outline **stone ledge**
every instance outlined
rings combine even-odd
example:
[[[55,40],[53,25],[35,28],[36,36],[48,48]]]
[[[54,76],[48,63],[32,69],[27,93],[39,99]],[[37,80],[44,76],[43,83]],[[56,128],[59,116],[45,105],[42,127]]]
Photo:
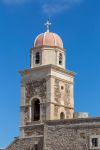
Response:
[[[93,123],[91,125],[95,123],[96,125],[96,123],[100,123],[100,117],[95,117],[97,118],[84,118],[72,119],[58,120],[54,120],[50,121],[51,120],[47,121],[44,122],[48,125],[66,125],[64,124],[68,125],[72,124],[72,125],[76,124],[80,124],[83,123],[81,124],[86,123]]]
[[[44,135],[39,135],[35,136],[31,136],[19,137],[19,139],[26,139],[39,138],[44,137]]]
[[[20,126],[20,128],[25,128],[32,127],[39,126],[43,127],[44,125],[44,123],[38,123],[34,124],[35,123],[28,125]]]
[[[48,68],[50,68],[51,70],[51,68],[55,70],[62,71],[62,73],[68,74],[69,75],[73,77],[77,74],[76,73],[65,69],[55,65],[51,64],[47,65],[43,65],[29,69],[21,70],[18,72],[22,75],[29,74],[30,73],[37,70],[42,70]]]
[[[43,46],[39,46],[31,48],[30,51],[37,49],[46,50],[52,50],[59,49],[65,51],[65,49],[58,46],[49,46],[45,45]]]

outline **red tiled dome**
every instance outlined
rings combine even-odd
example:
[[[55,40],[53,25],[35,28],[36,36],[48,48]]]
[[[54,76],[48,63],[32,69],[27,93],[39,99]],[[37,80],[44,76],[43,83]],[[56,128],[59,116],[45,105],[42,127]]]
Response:
[[[60,36],[55,33],[49,32],[44,32],[46,33],[42,33],[36,37],[34,44],[34,47],[45,46],[56,46],[62,48],[63,48],[63,44],[62,39],[59,37]]]

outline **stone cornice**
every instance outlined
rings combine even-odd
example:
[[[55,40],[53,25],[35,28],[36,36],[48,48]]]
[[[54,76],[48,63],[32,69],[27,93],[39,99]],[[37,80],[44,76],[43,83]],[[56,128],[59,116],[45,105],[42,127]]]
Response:
[[[42,122],[38,122],[38,123],[34,121],[34,122],[31,123],[30,121],[31,124],[18,127],[22,129],[23,128],[27,128],[32,127],[32,128],[40,126],[41,127],[45,126],[44,125],[44,123]]]
[[[50,126],[55,125],[59,125],[57,126],[62,125],[64,126],[65,124],[67,126],[68,124],[68,127],[80,127],[78,126],[85,127],[83,126],[88,127],[92,126],[91,127],[93,126],[94,127],[99,127],[100,129],[100,117],[95,117],[97,118],[84,118],[72,119],[58,120],[46,121],[44,122],[48,125],[52,125]]]
[[[59,128],[64,127],[69,129],[76,128],[76,129],[83,128],[89,128],[87,129],[91,128],[95,129],[93,128],[100,128],[100,117],[96,118],[84,118],[72,119],[58,120],[47,120],[43,122],[45,123],[38,124],[38,126],[46,126],[45,125],[49,127],[52,126],[50,127],[54,126],[58,126],[56,127]],[[37,126],[37,125],[33,124],[35,125],[31,124],[33,125],[28,125],[20,127],[21,128],[33,127]]]
[[[67,106],[63,105],[53,102],[49,102],[51,101],[47,102],[44,103],[42,102],[41,101],[40,105],[44,104],[48,105],[49,104],[50,105],[51,104],[62,107],[70,109],[74,109],[74,107]],[[24,105],[22,106],[21,104],[20,108],[23,109],[26,107],[31,107],[31,105],[30,105],[26,104],[28,105]]]
[[[70,109],[74,109],[74,107],[67,106],[63,105],[53,102],[48,102],[45,104],[51,104],[62,107]]]
[[[31,48],[30,51],[39,49],[40,51],[40,49],[43,50],[56,50],[56,49],[60,50],[65,51],[65,49],[57,46],[51,46],[43,45],[45,46],[40,46]]]
[[[84,128],[88,129],[92,128],[90,129],[99,128],[100,128],[100,123],[95,123],[95,125],[92,121],[92,123],[84,123],[80,124],[82,123],[73,124],[51,124],[45,123],[49,126],[56,125],[58,125],[58,129],[61,128],[63,128],[63,127],[67,129],[84,129]],[[61,125],[61,127],[59,126]]]
[[[48,64],[50,65],[45,65],[41,66],[43,65],[37,67],[24,70],[20,70],[19,73],[22,75],[24,75],[32,73],[33,71],[40,70],[44,70],[49,68],[52,69],[59,71],[70,76],[74,77],[75,75],[75,73],[71,71],[65,69],[52,64]]]
[[[63,83],[73,84],[73,82],[63,79],[60,78],[53,75],[48,75],[48,79],[51,78],[58,79],[60,81],[65,82]]]
[[[55,65],[51,65],[51,68],[58,71],[62,71],[61,72],[71,76],[75,76],[75,72],[73,72],[69,70],[59,67]]]
[[[43,135],[38,135],[36,136],[31,136],[19,137],[19,139],[31,139],[34,138],[32,139],[37,138],[43,138],[45,136]]]

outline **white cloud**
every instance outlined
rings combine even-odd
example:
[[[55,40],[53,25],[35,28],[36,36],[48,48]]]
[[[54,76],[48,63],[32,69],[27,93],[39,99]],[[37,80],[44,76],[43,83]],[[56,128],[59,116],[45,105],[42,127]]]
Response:
[[[13,4],[17,5],[21,5],[27,3],[34,3],[34,1],[36,5],[37,3],[40,7],[41,6],[43,13],[45,13],[45,14],[50,16],[56,14],[60,13],[71,8],[75,5],[80,3],[84,0],[2,0],[2,1],[4,4],[15,5]]]
[[[3,3],[6,4],[12,5],[15,4],[22,4],[31,2],[31,0],[2,0]]]
[[[60,1],[56,0],[52,0],[52,1],[49,0],[43,4],[42,9],[43,7],[43,12],[46,14],[52,16],[50,15],[56,14],[69,9],[73,7],[73,6],[82,2],[84,0],[58,0]]]

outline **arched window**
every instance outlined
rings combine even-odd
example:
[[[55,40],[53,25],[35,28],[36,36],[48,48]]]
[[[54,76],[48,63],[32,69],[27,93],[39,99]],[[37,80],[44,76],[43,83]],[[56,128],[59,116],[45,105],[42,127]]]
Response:
[[[40,62],[40,53],[38,52],[36,52],[35,57],[35,64],[39,64]]]
[[[60,114],[60,119],[65,119],[65,115],[62,111]]]
[[[59,53],[59,64],[62,65],[63,58],[62,53]]]
[[[32,110],[32,121],[36,121],[40,120],[40,103],[39,99],[33,99],[31,106]]]

